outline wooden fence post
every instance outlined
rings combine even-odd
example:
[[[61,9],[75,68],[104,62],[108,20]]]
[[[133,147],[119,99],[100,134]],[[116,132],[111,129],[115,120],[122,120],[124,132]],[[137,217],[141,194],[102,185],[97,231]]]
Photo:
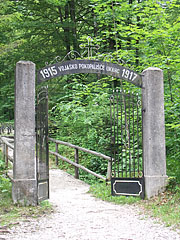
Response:
[[[107,180],[110,181],[111,180],[112,172],[112,166],[111,161],[108,161],[107,174]]]
[[[58,152],[58,144],[57,142],[55,146],[56,152],[57,154]],[[56,156],[56,166],[58,166],[58,156]]]
[[[79,164],[79,159],[78,150],[79,149],[75,148],[75,163]],[[79,179],[79,168],[77,167],[75,167],[75,178],[78,179]]]
[[[8,168],[8,147],[5,143],[5,160],[6,168]]]
[[[3,159],[5,162],[6,155],[5,157],[6,152],[5,154],[6,148],[5,150],[6,145],[7,144],[3,143],[3,151],[2,149],[3,153]]]

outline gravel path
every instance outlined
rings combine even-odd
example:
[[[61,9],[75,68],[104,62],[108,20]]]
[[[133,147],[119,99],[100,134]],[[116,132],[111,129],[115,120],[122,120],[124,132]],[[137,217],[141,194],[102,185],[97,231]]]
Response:
[[[180,235],[176,232],[157,223],[152,218],[148,218],[143,215],[138,215],[138,209],[134,206],[122,205],[116,205],[102,201],[91,196],[88,192],[89,186],[81,181],[60,170],[51,170],[50,174],[51,184],[51,190],[50,201],[55,207],[54,213],[49,216],[43,217],[37,220],[32,220],[29,222],[24,222],[10,230],[11,234],[0,236],[0,239],[13,240],[164,240],[168,239],[171,240],[180,239]]]

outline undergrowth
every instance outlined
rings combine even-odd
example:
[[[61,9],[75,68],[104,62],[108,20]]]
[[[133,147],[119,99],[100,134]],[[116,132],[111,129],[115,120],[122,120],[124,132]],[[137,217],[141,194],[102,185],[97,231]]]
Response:
[[[52,212],[52,207],[48,201],[46,201],[42,202],[39,206],[35,207],[24,207],[16,205],[13,204],[11,193],[12,185],[10,180],[6,175],[6,173],[7,169],[5,169],[4,162],[2,159],[1,152],[0,155],[0,227],[1,227],[5,226],[10,227],[15,224],[16,224],[20,221],[24,221],[28,219],[29,218],[37,218],[45,214],[50,214],[48,213]]]
[[[111,193],[111,188],[110,184],[102,183],[98,183],[91,185],[89,192],[93,194],[93,196],[94,196],[101,199],[105,201],[112,202],[118,204],[133,204],[138,202],[139,200],[140,202],[140,198],[137,197],[137,198],[130,196],[129,197],[123,196],[112,196]]]
[[[159,195],[148,200],[143,201],[143,204],[141,204],[142,209],[146,211],[152,216],[159,219],[164,222],[166,226],[172,226],[177,229],[180,229],[180,185],[176,182],[175,178],[170,179],[169,184],[165,192],[160,194]]]
[[[176,228],[180,229],[180,192],[179,192],[172,194],[172,192],[168,191],[166,191],[166,192],[159,195],[160,196],[155,197],[150,200],[145,200],[145,202],[140,206],[145,208],[143,209],[146,211],[152,216],[161,220],[165,223],[166,226],[172,226]]]
[[[111,189],[110,185],[106,185],[105,183],[98,183],[91,185],[90,190],[89,192],[94,196],[103,200],[104,201],[112,202],[116,204],[134,204],[140,208],[140,214],[142,213],[144,217],[144,215],[151,216],[165,223],[166,226],[171,226],[175,228],[176,229],[180,229],[180,186],[175,183],[173,183],[173,185],[171,180],[165,192],[158,195],[158,196],[154,197],[149,200],[143,200],[137,197],[115,196],[111,196]]]
[[[11,184],[10,180],[1,175],[0,178],[0,226],[6,226],[10,227],[12,225],[17,224],[18,221],[24,221],[29,218],[36,218],[41,216],[45,214],[49,214],[52,210],[52,208],[49,202],[47,201],[42,202],[39,206],[35,207],[24,207],[16,205],[13,204],[11,194]]]

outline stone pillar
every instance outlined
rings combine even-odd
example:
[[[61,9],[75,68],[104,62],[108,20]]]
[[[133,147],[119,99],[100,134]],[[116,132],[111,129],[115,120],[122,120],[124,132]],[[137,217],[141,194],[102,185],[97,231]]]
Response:
[[[142,98],[143,120],[143,151],[144,165],[145,187],[146,196],[149,200],[149,198],[154,196],[163,191],[166,185],[167,180],[166,169],[166,163],[165,140],[165,130],[164,107],[164,93],[163,78],[163,74],[162,70],[158,68],[150,67],[143,72],[143,79]]]
[[[23,205],[37,205],[37,187],[36,166],[35,143],[36,143],[35,128],[35,64],[31,62],[27,61],[19,61],[16,65],[15,95],[15,140],[14,153],[13,176],[13,180],[12,195],[14,203],[17,203]]]

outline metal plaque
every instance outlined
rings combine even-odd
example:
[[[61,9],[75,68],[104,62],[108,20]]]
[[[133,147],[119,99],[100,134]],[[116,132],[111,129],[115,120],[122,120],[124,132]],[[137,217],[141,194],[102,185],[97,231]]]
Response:
[[[38,183],[38,200],[39,202],[45,200],[49,198],[49,179],[42,181]]]
[[[65,75],[83,73],[91,73],[102,74],[111,76],[125,80],[139,87],[143,86],[142,85],[142,80],[140,75],[134,71],[123,66],[117,64],[95,60],[89,60],[85,59],[87,60],[73,60],[57,63],[50,65],[47,66],[39,70],[37,75],[38,83],[57,77]]]
[[[112,178],[111,181],[111,191],[113,196],[138,196],[142,198],[144,198],[144,178]]]

